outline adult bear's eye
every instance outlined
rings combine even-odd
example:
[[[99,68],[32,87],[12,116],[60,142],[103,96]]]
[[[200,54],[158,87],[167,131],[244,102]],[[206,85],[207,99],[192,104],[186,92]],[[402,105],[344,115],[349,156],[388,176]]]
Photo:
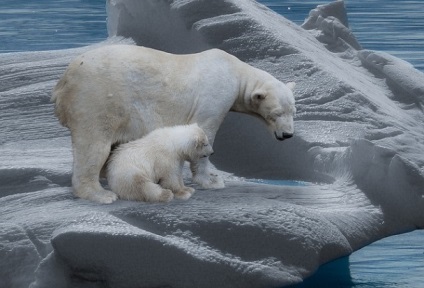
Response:
[[[278,118],[283,116],[283,112],[275,112],[273,113],[271,113],[268,117],[267,116],[268,120],[275,122]]]

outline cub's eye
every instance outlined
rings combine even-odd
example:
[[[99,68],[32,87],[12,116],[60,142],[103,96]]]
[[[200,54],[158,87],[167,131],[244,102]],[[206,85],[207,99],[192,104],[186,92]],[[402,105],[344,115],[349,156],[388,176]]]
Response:
[[[267,118],[268,122],[269,121],[275,122],[277,117],[274,116],[276,115],[269,115]]]

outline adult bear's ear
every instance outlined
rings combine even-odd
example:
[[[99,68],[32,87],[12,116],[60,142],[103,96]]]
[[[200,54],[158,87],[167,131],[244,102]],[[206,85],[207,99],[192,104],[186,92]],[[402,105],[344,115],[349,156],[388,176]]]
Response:
[[[258,107],[262,100],[264,100],[266,98],[266,94],[262,92],[258,91],[256,92],[254,92],[251,97],[251,103],[252,107]]]
[[[294,82],[289,82],[285,84],[291,91],[293,91],[296,85],[296,83]]]
[[[266,95],[262,93],[254,93],[253,95],[254,99],[260,101],[258,100],[262,100],[266,98]]]

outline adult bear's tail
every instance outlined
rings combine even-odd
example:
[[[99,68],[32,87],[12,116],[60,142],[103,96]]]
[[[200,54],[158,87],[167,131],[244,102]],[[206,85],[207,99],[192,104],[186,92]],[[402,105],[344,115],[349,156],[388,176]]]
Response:
[[[68,116],[67,109],[69,109],[69,101],[72,96],[70,93],[73,92],[69,89],[67,81],[66,72],[65,73],[58,82],[54,88],[52,93],[51,102],[55,103],[55,114],[62,125],[69,128],[68,125],[69,121]]]

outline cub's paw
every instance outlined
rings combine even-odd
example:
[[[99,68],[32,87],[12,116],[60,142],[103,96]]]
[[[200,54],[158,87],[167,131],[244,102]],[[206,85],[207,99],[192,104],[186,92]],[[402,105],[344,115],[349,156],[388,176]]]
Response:
[[[112,203],[118,199],[118,197],[114,192],[106,190],[105,189],[103,193],[100,193],[100,203],[108,204]]]
[[[162,189],[162,190],[161,194],[159,198],[159,202],[170,202],[174,197],[174,195],[172,191],[168,189]]]
[[[175,198],[183,200],[185,200],[189,199],[192,195],[194,192],[196,190],[190,187],[184,187],[182,190],[178,191],[174,194]]]
[[[189,193],[192,194],[195,192],[195,189],[190,187],[184,187],[183,190],[184,191]]]
[[[212,173],[210,173],[206,175],[197,175],[193,178],[194,182],[198,183],[202,188],[207,189],[220,189],[225,188],[225,186],[223,178],[219,175]]]

